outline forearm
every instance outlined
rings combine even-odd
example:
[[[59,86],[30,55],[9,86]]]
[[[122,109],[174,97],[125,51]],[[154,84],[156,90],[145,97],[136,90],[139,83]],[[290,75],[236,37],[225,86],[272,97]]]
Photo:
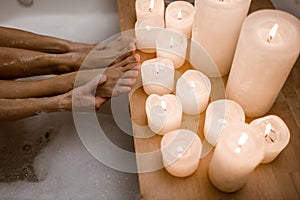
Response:
[[[75,53],[59,54],[52,54],[33,51],[21,49],[10,48],[4,47],[0,47],[0,79],[12,79],[25,77],[39,75],[54,74],[58,74],[65,73],[77,70],[80,66],[85,56],[84,54]]]
[[[0,99],[0,120],[14,120],[32,116],[45,112],[47,113],[52,112],[63,110],[63,108],[61,105],[61,96],[57,96],[53,97],[40,98],[20,99]]]

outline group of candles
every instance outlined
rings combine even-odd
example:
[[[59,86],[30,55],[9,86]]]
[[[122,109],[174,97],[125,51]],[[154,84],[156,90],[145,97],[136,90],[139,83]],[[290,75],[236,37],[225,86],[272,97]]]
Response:
[[[250,4],[250,0],[195,0],[195,7],[186,1],[176,1],[169,4],[164,13],[164,0],[136,0],[137,21],[135,27],[137,46],[140,50],[152,53],[156,52],[157,58],[143,62],[141,72],[144,90],[149,96],[146,102],[146,111],[149,128],[154,132],[163,136],[161,143],[161,148],[164,166],[168,172],[175,176],[182,177],[188,176],[195,172],[198,168],[202,150],[202,143],[197,134],[189,130],[181,129],[182,114],[197,115],[205,111],[204,137],[212,146],[216,146],[210,165],[208,174],[211,181],[218,189],[227,192],[236,191],[245,185],[248,177],[259,164],[272,162],[289,142],[290,132],[283,120],[276,116],[272,115],[257,119],[248,124],[245,123],[245,117],[257,117],[266,114],[273,104],[300,52],[300,24],[298,19],[284,12],[275,10],[264,10],[255,12],[247,17]],[[175,89],[175,70],[184,64],[187,54],[188,42],[187,38],[192,36],[193,43],[204,47],[218,68],[218,72],[198,67],[197,52],[191,47],[190,60],[191,64],[198,70],[188,70],[178,79]],[[209,104],[211,89],[210,77],[226,75],[230,72],[226,91],[226,99],[214,101]]]

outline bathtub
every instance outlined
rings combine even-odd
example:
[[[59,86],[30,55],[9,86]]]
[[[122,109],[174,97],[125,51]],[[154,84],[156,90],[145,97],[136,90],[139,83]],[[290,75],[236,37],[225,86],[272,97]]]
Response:
[[[76,199],[104,199],[140,199],[137,174],[121,172],[111,168],[100,162],[86,149],[78,135],[71,112],[60,112],[58,113],[42,114],[17,121],[5,122],[0,122],[0,199],[24,200],[29,199],[48,200],[57,199],[61,200]],[[119,25],[116,0],[34,0],[33,5],[27,7],[22,5],[16,0],[0,0],[0,26],[11,27],[80,42],[94,43],[102,41],[119,32]],[[110,133],[109,139],[119,146],[130,151],[134,151],[132,137],[122,131],[116,124],[111,113],[109,102],[96,114],[101,126]],[[128,107],[125,95],[124,106]]]

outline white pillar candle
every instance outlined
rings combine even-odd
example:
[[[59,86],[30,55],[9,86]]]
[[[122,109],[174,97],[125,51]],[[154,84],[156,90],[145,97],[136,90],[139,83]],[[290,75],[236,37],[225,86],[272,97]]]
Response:
[[[201,44],[208,52],[218,67],[219,71],[219,76],[223,76],[228,74],[231,66],[238,38],[243,21],[247,15],[249,8],[251,0],[195,0],[195,7],[196,11],[194,20],[192,38],[195,42]],[[196,53],[192,54],[190,55],[197,55]],[[192,60],[197,58],[191,58]]]
[[[181,177],[185,177],[190,175],[194,173],[198,168],[200,160],[202,149],[202,144],[200,139],[197,134],[189,130],[182,129],[176,130],[168,133],[164,136],[161,142],[161,148],[164,166],[167,171],[174,176]]]
[[[147,60],[142,63],[141,70],[141,74],[144,92],[149,95],[154,94],[162,95],[164,94],[168,94],[172,92],[173,92],[174,86],[175,71],[174,68],[172,61],[166,58],[157,58],[153,59]]]
[[[240,189],[245,185],[247,181],[249,176],[259,164],[262,160],[264,156],[264,152],[265,144],[262,135],[257,134],[257,132],[254,128],[247,124],[237,124],[235,125],[229,125],[224,127],[223,133],[220,137],[220,139],[216,146],[209,168],[209,177],[213,185],[220,190],[226,192],[234,192]]]
[[[218,100],[210,103],[206,111],[204,129],[204,135],[206,139],[211,145],[215,146],[217,143],[221,134],[222,134],[223,130],[224,127],[231,124],[241,124],[245,123],[245,115],[243,110],[241,106],[235,102],[230,100],[226,100],[222,99],[224,100]]]
[[[155,42],[160,32],[164,31],[164,19],[157,15],[153,14],[148,14],[138,19],[136,23],[135,24],[135,30],[136,42],[137,48],[144,52],[149,53],[154,53],[155,51]]]
[[[298,19],[291,15],[282,11],[276,10],[262,10],[253,13],[247,17],[243,25],[232,67],[229,77],[226,89],[226,97],[239,103],[244,109],[246,116],[251,117],[255,117],[263,115],[269,111],[289,74],[300,52],[300,23]],[[276,27],[278,28],[276,32]]]
[[[183,108],[183,112],[187,114],[194,115],[199,114],[205,110],[207,106],[210,96],[211,88],[211,84],[209,79],[202,73],[198,71],[194,70],[188,70],[180,77],[177,83],[176,90],[176,94],[180,99],[182,103]]]
[[[262,163],[268,163],[272,162],[287,145],[289,143],[290,137],[290,132],[287,126],[283,120],[277,116],[273,115],[270,115],[265,117],[257,119],[251,122],[250,125],[254,127],[258,132],[260,134],[264,136],[265,138],[265,145],[266,145],[264,157]]]
[[[182,108],[180,100],[174,95],[169,94],[161,96],[155,94],[151,94],[147,99],[146,102],[146,112],[148,123],[149,128],[155,133],[160,135],[164,135],[164,134],[173,130],[180,128],[182,120]]]
[[[180,67],[184,64],[186,56],[187,46],[187,37],[181,33],[175,32],[172,30],[166,29],[165,31],[161,32],[156,41],[156,47],[157,57],[160,58],[168,58],[173,62],[175,69],[179,68]]]
[[[160,18],[164,18],[164,14],[165,8],[164,0],[136,0],[135,5],[135,7],[137,19],[139,19],[148,14],[154,14],[160,17]]]
[[[184,34],[188,37],[191,37],[192,26],[194,17],[194,7],[191,3],[184,1],[174,1],[169,4],[166,9],[166,27],[174,30]]]

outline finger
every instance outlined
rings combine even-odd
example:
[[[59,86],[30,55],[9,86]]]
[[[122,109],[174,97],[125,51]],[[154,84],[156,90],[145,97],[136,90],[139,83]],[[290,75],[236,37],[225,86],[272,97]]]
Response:
[[[141,57],[137,54],[133,54],[135,55],[131,55],[116,63],[115,63],[109,67],[117,66],[121,66],[122,67],[126,66],[126,65],[131,63],[135,63],[139,62],[140,58]]]
[[[102,50],[106,48],[107,46],[104,44],[100,44],[98,45],[93,49],[96,50]]]
[[[102,104],[103,104],[108,100],[106,98],[96,97],[95,98],[95,109],[99,109],[100,108]]]
[[[138,63],[131,63],[133,64],[129,64],[123,67],[122,70],[124,72],[131,70],[135,70],[139,71],[140,69],[140,64]]]
[[[136,83],[136,79],[134,79],[128,78],[124,79],[123,78],[119,80],[118,85],[119,86],[124,86],[133,87],[135,84]]]
[[[139,76],[139,71],[137,70],[130,70],[126,72],[125,72],[123,76],[121,77],[124,78],[137,78],[138,74]]]
[[[119,86],[115,87],[113,91],[112,96],[118,96],[125,93],[129,93],[131,89],[131,87],[125,86]]]

